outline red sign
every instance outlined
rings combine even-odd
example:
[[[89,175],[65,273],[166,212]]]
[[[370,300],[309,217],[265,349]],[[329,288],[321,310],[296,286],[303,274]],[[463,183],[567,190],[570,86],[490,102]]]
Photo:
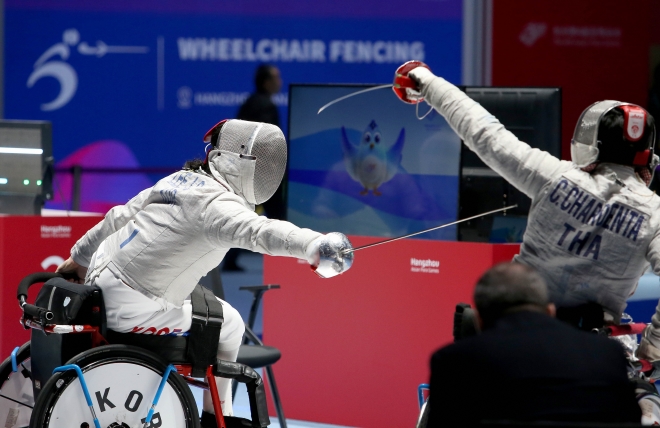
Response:
[[[16,346],[19,346],[29,340],[29,331],[24,330],[19,323],[21,312],[15,295],[20,280],[29,274],[42,271],[54,271],[60,263],[69,257],[70,249],[85,232],[99,222],[102,217],[96,216],[80,217],[0,216],[0,303],[0,359],[6,358]],[[29,297],[29,302],[33,303],[40,285],[34,285]]]
[[[409,239],[355,253],[355,261],[351,270],[335,278],[321,279],[314,275],[307,263],[294,259],[278,257],[264,257],[264,283],[279,284],[283,288],[266,292],[264,304],[264,342],[282,350],[282,359],[273,367],[288,418],[350,426],[371,427],[398,427],[413,426],[418,413],[417,385],[429,382],[428,363],[433,351],[452,341],[453,314],[457,303],[470,302],[474,285],[481,274],[495,263],[509,260],[518,252],[519,246]],[[352,245],[357,246],[375,242],[377,238],[351,237]]]
[[[531,2],[522,2],[518,0],[499,0],[493,3],[492,86],[561,86],[563,91],[562,139],[563,157],[567,160],[570,156],[570,141],[580,113],[591,104],[597,101],[609,99],[634,103],[645,107],[647,102],[650,33],[647,19],[651,5],[649,0],[642,0],[627,4],[624,10],[620,1],[609,0],[593,1],[558,0],[538,0]]]

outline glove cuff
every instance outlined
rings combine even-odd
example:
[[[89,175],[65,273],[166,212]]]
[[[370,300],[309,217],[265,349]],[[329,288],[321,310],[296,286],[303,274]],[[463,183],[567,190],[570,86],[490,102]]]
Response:
[[[424,67],[417,67],[409,72],[408,76],[416,82],[419,86],[420,92],[423,93],[428,84],[436,77],[428,68]]]

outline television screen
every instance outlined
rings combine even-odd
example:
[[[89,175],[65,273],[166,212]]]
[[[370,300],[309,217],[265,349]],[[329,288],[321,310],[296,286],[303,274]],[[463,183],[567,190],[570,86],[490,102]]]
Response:
[[[466,218],[499,207],[516,204],[518,208],[509,211],[504,215],[488,216],[459,225],[459,240],[502,243],[507,242],[521,242],[526,225],[526,220],[531,202],[529,198],[516,189],[482,162],[475,154],[463,145],[461,157],[460,218]],[[507,87],[464,87],[466,94],[479,103],[492,114],[510,131],[517,137],[531,146],[548,152],[561,159],[561,88]]]
[[[346,99],[317,114],[319,108],[331,101],[371,86],[293,84],[290,88],[289,111],[289,156],[287,202],[287,219],[297,225],[324,232],[337,231],[347,234],[386,237],[403,235],[457,220],[460,158],[460,140],[441,116],[432,110],[424,120],[418,120],[415,107],[401,102],[389,88],[370,91]],[[418,238],[456,240],[456,227],[452,226],[424,234]],[[430,107],[423,103],[419,108],[419,115],[426,113]]]

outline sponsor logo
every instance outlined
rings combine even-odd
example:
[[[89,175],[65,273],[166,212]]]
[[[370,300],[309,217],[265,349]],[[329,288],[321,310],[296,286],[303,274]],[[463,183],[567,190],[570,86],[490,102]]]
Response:
[[[428,273],[439,274],[440,261],[436,260],[428,259],[421,259],[411,258],[410,260],[411,272]]]
[[[177,41],[179,59],[183,61],[222,61],[245,62],[309,62],[376,63],[391,63],[398,64],[413,59],[423,61],[425,56],[424,43],[419,41],[408,42],[404,41],[385,41],[333,40],[328,43],[321,40],[278,39],[263,39],[257,40],[238,38],[201,38],[179,37]]]
[[[62,257],[55,255],[48,257],[41,262],[41,266],[44,271],[48,270],[51,266],[55,266],[56,268],[64,262],[64,260]]]
[[[641,138],[643,132],[645,121],[645,113],[631,112],[629,114],[628,121],[627,132],[630,138],[634,140]]]
[[[177,106],[182,109],[188,109],[192,107],[193,92],[191,88],[186,86],[182,86],[177,91]]]
[[[607,48],[620,47],[622,43],[622,29],[618,27],[586,26],[571,25],[556,25],[551,27],[552,43],[556,46],[591,47],[603,47]],[[529,22],[523,28],[519,35],[519,39],[521,43],[528,47],[535,45],[548,31],[549,26],[545,23],[535,22]]]
[[[622,29],[618,27],[584,26],[554,26],[552,30],[553,43],[558,46],[593,47],[615,48],[622,46]]]
[[[71,238],[72,226],[59,225],[57,226],[41,225],[40,229],[41,233],[41,238]]]
[[[183,336],[188,336],[189,332],[185,332],[178,328],[173,328],[171,329],[167,327],[158,328],[156,327],[146,327],[134,326],[131,332],[137,334],[156,335]]]
[[[205,92],[201,91],[195,92],[189,87],[185,86],[179,88],[177,92],[177,104],[180,109],[188,109],[192,107],[227,106],[241,106],[250,95],[250,92]],[[288,95],[284,93],[273,94],[271,99],[275,105],[285,107],[288,105]]]
[[[145,46],[110,46],[100,40],[96,42],[96,46],[91,46],[86,42],[80,42],[80,34],[77,29],[71,28],[63,32],[62,41],[51,46],[38,58],[34,65],[34,69],[27,80],[27,87],[32,88],[42,77],[53,77],[60,83],[60,91],[56,98],[47,103],[41,104],[41,111],[51,111],[59,109],[69,103],[76,93],[78,85],[78,76],[74,68],[65,61],[70,57],[73,47],[77,46],[78,54],[100,58],[108,54],[146,54],[149,49]]]
[[[547,31],[547,24],[545,23],[529,22],[523,29],[519,36],[519,40],[525,45],[529,47],[535,44]]]

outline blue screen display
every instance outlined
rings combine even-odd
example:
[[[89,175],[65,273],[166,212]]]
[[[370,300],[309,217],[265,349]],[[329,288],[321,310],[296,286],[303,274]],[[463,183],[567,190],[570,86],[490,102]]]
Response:
[[[343,100],[316,114],[320,107],[333,100],[367,87],[342,85],[293,85],[290,91],[289,112],[290,116],[289,129],[288,219],[297,225],[323,231],[339,231],[347,234],[388,237],[403,235],[457,220],[460,155],[460,139],[440,115],[433,110],[423,120],[417,119],[430,109],[426,104],[420,104],[418,113],[415,106],[403,103],[387,88],[366,92]],[[418,238],[456,240],[456,228],[452,226],[424,234]]]

